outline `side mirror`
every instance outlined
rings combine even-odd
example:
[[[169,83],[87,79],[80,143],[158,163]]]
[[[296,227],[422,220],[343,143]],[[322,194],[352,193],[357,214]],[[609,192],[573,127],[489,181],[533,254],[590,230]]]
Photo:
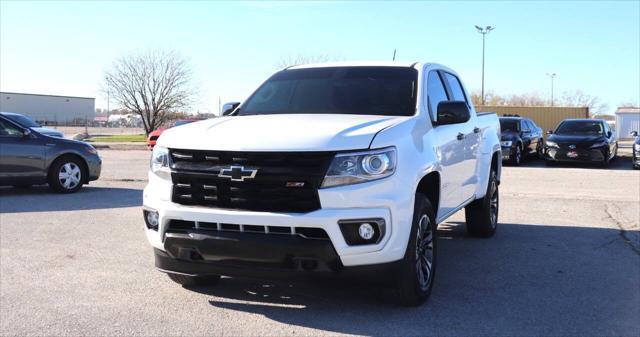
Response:
[[[612,136],[612,132],[611,131],[607,131],[607,137],[611,137]]]
[[[638,136],[638,132],[637,131],[634,131],[630,132],[630,135],[634,137],[637,137]]]
[[[470,118],[470,111],[468,105],[463,101],[443,101],[438,104],[437,113],[437,125],[443,125],[452,124],[463,123],[467,122]]]
[[[25,128],[23,130],[22,129],[23,137],[28,138],[32,136],[32,132],[29,128]]]
[[[221,113],[222,113],[222,116],[226,116],[232,113],[240,104],[240,102],[228,102],[230,103],[226,103],[223,105]]]
[[[549,135],[553,134],[553,130],[549,130],[545,133],[548,135]]]

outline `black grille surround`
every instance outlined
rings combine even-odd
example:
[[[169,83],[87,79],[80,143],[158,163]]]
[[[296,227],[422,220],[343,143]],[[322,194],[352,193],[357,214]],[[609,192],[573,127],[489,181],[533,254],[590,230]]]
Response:
[[[283,212],[302,213],[321,209],[318,190],[336,152],[243,152],[170,149],[172,179],[173,185],[172,202],[184,205],[195,205],[215,208],[267,212]]]

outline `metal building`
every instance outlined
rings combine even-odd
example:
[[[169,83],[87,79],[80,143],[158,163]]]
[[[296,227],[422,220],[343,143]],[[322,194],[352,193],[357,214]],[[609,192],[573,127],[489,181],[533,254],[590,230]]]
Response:
[[[616,119],[616,135],[618,139],[629,139],[634,138],[628,134],[631,132],[634,131],[640,132],[640,107],[620,107],[615,111]]]
[[[589,118],[589,111],[588,107],[533,107],[511,106],[479,106],[475,108],[478,111],[487,111],[495,112],[500,116],[507,114],[513,114],[528,118],[532,120],[543,129],[543,134],[550,130],[554,130],[563,119]]]
[[[42,124],[53,125],[84,125],[85,121],[92,121],[95,116],[95,98],[85,97],[62,96],[20,93],[6,92],[0,92],[0,111],[20,113],[30,117]]]

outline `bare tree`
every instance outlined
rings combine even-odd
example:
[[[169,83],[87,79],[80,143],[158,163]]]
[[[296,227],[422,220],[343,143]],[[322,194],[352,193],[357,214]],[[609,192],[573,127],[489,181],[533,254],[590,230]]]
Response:
[[[138,54],[134,54],[117,59],[110,70],[106,72],[105,85],[116,102],[122,107],[141,116],[144,129],[147,134],[156,129],[166,122],[172,114],[188,107],[192,101],[194,93],[190,85],[191,77],[191,69],[185,60],[176,51],[165,51],[155,50]]]
[[[339,60],[326,54],[312,55],[302,55],[300,54],[296,56],[285,56],[281,57],[279,61],[274,65],[279,69],[285,68],[291,66],[303,64],[316,63],[335,61]]]
[[[599,115],[604,113],[610,108],[607,104],[602,102],[598,96],[592,96],[581,91],[581,90],[577,90],[573,92],[564,92],[561,97],[559,101],[561,106],[578,107],[588,107],[590,115]]]

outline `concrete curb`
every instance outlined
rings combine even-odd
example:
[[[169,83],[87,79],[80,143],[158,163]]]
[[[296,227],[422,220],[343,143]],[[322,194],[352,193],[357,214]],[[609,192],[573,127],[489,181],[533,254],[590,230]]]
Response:
[[[140,151],[143,150],[147,151],[149,150],[146,143],[138,142],[115,142],[103,143],[97,142],[95,143],[89,143],[94,147],[99,150],[136,150]]]

